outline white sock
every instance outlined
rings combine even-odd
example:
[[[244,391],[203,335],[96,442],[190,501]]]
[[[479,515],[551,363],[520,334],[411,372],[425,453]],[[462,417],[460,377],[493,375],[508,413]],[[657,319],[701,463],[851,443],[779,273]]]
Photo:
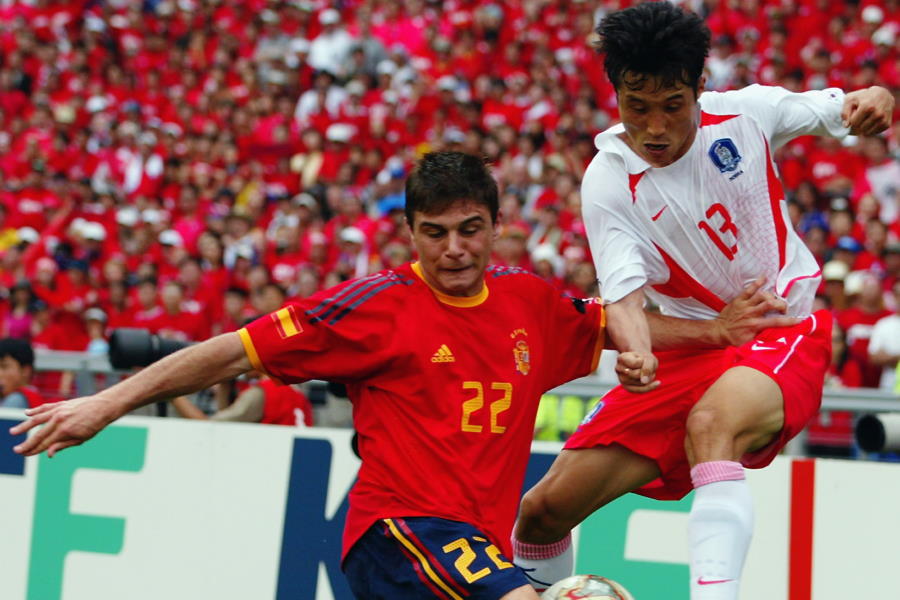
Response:
[[[574,564],[574,553],[571,542],[571,534],[567,534],[565,538],[553,544],[532,544],[521,542],[513,537],[514,563],[524,570],[530,584],[534,587],[536,591],[541,592],[550,587],[553,583],[572,575]]]
[[[740,577],[753,531],[753,506],[749,487],[745,479],[713,481],[695,487],[695,495],[689,518],[688,533],[690,552],[690,600],[738,600]]]

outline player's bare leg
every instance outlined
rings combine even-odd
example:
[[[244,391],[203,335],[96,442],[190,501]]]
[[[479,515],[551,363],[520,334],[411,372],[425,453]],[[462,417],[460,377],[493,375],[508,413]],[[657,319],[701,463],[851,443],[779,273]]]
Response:
[[[660,475],[655,463],[620,446],[602,446],[593,448],[562,450],[544,478],[523,496],[514,537],[515,562],[526,571],[536,589],[542,589],[559,580],[572,574],[573,558],[570,533],[572,529],[597,509],[626,493],[651,481]]]
[[[783,400],[780,388],[771,378],[759,371],[746,367],[736,367],[726,372],[704,395],[691,411],[687,421],[686,451],[692,467],[691,473],[695,491],[688,527],[690,550],[691,600],[737,600],[741,573],[753,530],[753,511],[752,500],[740,459],[746,452],[756,450],[768,444],[784,425]]]

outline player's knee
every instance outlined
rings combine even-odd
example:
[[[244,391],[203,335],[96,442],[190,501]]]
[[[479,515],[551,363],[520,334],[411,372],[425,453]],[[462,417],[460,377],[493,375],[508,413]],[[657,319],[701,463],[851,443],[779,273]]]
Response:
[[[688,440],[695,441],[709,439],[712,437],[726,433],[726,429],[724,420],[715,407],[709,406],[695,406],[688,416],[686,423],[686,429]]]
[[[521,542],[543,544],[556,542],[563,538],[569,532],[570,528],[563,511],[553,502],[551,497],[539,487],[533,489],[526,493],[521,502],[516,531],[516,536]]]

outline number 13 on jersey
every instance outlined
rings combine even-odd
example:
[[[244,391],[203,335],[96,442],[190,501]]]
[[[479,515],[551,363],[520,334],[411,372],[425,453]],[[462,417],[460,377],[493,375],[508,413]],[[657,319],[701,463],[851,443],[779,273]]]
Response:
[[[705,232],[723,255],[730,261],[734,260],[734,257],[738,250],[737,242],[738,230],[725,206],[719,203],[714,203],[707,209],[706,213],[707,221],[702,221],[698,222],[698,227]],[[730,245],[725,241],[727,239],[732,240],[735,242]]]

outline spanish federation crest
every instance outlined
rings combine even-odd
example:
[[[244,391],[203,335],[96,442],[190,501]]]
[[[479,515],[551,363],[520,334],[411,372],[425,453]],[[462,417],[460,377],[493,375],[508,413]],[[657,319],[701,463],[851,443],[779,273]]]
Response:
[[[530,370],[530,350],[526,340],[517,340],[514,346],[513,351],[516,366],[516,370],[523,375],[527,375]]]
[[[742,158],[737,149],[733,141],[729,138],[715,140],[711,146],[708,153],[712,161],[722,173],[735,171],[738,167],[739,163]]]

